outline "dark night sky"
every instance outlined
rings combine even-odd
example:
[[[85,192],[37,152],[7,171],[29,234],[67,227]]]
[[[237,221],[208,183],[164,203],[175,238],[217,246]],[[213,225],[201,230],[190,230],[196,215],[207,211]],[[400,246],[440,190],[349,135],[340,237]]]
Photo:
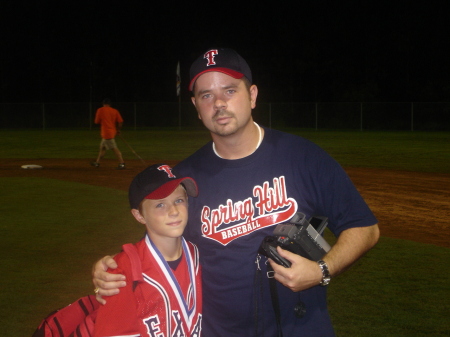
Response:
[[[175,88],[175,72],[177,61],[181,62],[182,76],[182,100],[188,100],[188,70],[191,62],[209,47],[222,46],[235,48],[249,63],[253,71],[254,81],[260,89],[259,101],[450,101],[449,64],[449,11],[445,1],[424,3],[420,6],[404,1],[365,1],[299,1],[297,7],[280,2],[264,5],[260,2],[229,2],[213,5],[203,2],[190,2],[181,6],[169,1],[167,5],[154,5],[153,1],[90,2],[76,1],[8,1],[1,4],[2,56],[0,66],[1,102],[73,102],[98,101],[107,96],[116,101],[176,101]]]

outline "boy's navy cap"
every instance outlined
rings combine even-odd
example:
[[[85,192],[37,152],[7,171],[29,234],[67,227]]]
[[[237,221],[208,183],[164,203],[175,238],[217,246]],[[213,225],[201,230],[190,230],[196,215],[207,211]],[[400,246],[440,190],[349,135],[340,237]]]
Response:
[[[216,49],[210,49],[194,61],[190,69],[190,79],[189,90],[192,91],[194,84],[198,77],[207,72],[212,71],[222,72],[236,79],[240,79],[245,76],[252,84],[252,74],[249,66],[247,63],[237,52],[232,49],[226,48],[220,48]]]
[[[187,177],[183,177],[175,174],[170,166],[165,164],[156,164],[148,167],[134,178],[129,187],[129,201],[131,209],[138,209],[139,205],[145,199],[154,199],[156,200],[165,198],[171,194],[181,183],[184,186],[188,195],[195,197],[198,195],[197,185],[194,179]]]

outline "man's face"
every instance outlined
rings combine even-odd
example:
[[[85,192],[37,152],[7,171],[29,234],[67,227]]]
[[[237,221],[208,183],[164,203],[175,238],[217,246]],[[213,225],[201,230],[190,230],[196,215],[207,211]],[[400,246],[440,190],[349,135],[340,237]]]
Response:
[[[200,76],[196,81],[192,101],[196,108],[199,116],[203,123],[213,134],[221,136],[228,136],[236,133],[252,121],[251,111],[256,106],[257,88],[254,84],[248,89],[243,80],[234,78],[223,73],[210,71]]]

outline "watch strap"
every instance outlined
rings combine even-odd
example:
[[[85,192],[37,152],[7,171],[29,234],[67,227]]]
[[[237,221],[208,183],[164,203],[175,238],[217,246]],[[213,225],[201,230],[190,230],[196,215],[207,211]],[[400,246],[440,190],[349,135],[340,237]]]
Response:
[[[331,277],[330,273],[329,272],[328,266],[325,261],[321,260],[317,261],[317,262],[322,272],[322,280],[320,284],[322,286],[326,286],[330,283]]]

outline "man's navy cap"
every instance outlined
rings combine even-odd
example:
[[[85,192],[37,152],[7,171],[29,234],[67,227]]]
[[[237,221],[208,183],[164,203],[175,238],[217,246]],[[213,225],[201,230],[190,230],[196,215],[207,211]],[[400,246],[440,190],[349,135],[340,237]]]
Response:
[[[215,49],[210,49],[194,61],[190,69],[190,79],[189,90],[193,91],[194,84],[198,77],[207,72],[212,71],[222,72],[236,79],[240,79],[245,76],[252,84],[252,74],[249,66],[245,60],[235,51],[233,49],[225,48],[219,48]]]
[[[141,202],[145,199],[152,199],[157,200],[165,198],[171,194],[181,183],[184,186],[188,195],[195,197],[198,195],[198,189],[195,180],[189,177],[183,177],[173,172],[173,170],[169,165],[163,164],[156,164],[148,167],[137,175],[136,176],[131,183],[129,189],[129,201],[131,209],[138,209]]]

